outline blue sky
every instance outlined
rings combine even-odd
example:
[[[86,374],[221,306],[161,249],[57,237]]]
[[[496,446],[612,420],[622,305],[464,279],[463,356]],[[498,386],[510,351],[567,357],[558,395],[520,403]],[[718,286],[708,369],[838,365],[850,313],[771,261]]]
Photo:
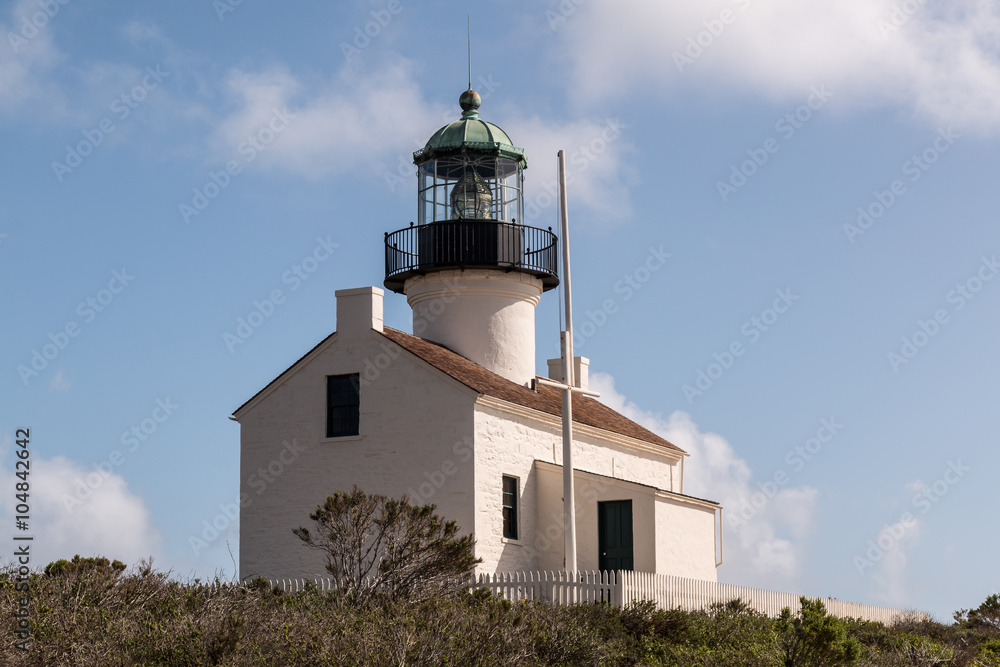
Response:
[[[858,601],[921,608],[943,619],[999,589],[992,471],[1000,465],[996,330],[1000,301],[997,166],[1000,101],[1000,13],[979,2],[741,0],[682,4],[567,0],[561,3],[483,3],[473,8],[473,84],[483,97],[481,112],[527,150],[526,195],[532,225],[556,225],[551,189],[559,148],[569,155],[577,352],[587,356],[604,399],[691,451],[685,491],[726,503],[726,559],[719,580]],[[0,5],[0,130],[6,159],[0,162],[0,274],[4,320],[0,374],[1,506],[13,527],[15,429],[31,428],[33,525],[38,565],[80,552],[134,561],[148,554],[181,577],[232,573],[239,526],[225,517],[238,492],[239,429],[227,416],[335,327],[334,290],[383,282],[382,233],[404,227],[416,216],[411,154],[439,127],[458,116],[457,98],[466,86],[465,4],[394,2],[297,3],[295,7],[203,0],[160,7],[142,3],[27,0]],[[539,373],[558,347],[558,300],[549,293],[537,310]],[[244,341],[236,327],[277,289],[283,298]],[[386,299],[386,324],[409,331],[409,309],[401,295]],[[220,536],[194,549],[206,521],[220,525]]]

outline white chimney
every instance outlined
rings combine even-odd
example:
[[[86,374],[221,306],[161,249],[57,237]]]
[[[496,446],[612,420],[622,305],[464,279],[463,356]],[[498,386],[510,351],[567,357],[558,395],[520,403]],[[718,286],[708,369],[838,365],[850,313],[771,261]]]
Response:
[[[574,368],[574,374],[575,386],[582,389],[589,389],[589,359],[581,356],[577,356],[573,358]],[[561,358],[547,360],[548,368],[549,378],[556,381],[565,383],[565,379],[563,375],[562,362]]]
[[[337,315],[336,328],[338,336],[342,339],[350,339],[365,336],[370,330],[383,331],[383,290],[372,286],[341,290],[335,291]]]

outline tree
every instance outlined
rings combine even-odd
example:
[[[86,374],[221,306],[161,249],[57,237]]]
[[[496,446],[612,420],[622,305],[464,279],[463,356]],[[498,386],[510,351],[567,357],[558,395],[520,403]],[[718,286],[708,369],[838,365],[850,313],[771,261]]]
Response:
[[[848,638],[845,626],[840,619],[826,614],[825,606],[820,599],[810,600],[804,596],[800,598],[801,610],[797,616],[793,616],[789,608],[784,608],[775,623],[775,628],[779,636],[779,645],[783,653],[785,667],[828,667],[854,665],[861,656],[861,646],[856,640]]]
[[[399,500],[376,494],[368,494],[356,486],[349,492],[337,491],[308,516],[315,522],[315,532],[302,527],[292,530],[308,547],[322,551],[326,558],[326,569],[344,591],[355,598],[367,598],[377,591],[393,596],[412,595],[441,589],[468,575],[474,566],[483,561],[473,555],[474,535],[456,537],[460,529],[456,521],[443,519],[435,513],[436,505],[412,505],[405,494]]]
[[[995,593],[988,596],[986,599],[978,608],[970,610],[963,609],[955,613],[955,620],[961,624],[971,627],[985,627],[1000,631],[1000,594]]]

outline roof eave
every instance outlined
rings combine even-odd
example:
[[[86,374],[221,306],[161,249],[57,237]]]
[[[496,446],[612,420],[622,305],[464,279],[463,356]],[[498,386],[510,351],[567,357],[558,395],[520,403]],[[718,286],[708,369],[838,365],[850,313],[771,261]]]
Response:
[[[432,160],[459,155],[478,154],[505,158],[517,162],[522,169],[528,168],[524,149],[499,142],[464,142],[459,144],[440,146],[427,146],[413,153],[413,163],[418,166]]]

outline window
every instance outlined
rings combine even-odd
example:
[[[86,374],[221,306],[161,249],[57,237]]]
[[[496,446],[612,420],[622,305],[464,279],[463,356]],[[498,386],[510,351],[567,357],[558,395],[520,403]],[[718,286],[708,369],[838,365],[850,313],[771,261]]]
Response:
[[[513,477],[503,476],[502,481],[503,515],[503,538],[518,539],[518,479]]]
[[[359,435],[359,374],[327,376],[327,418],[326,437],[330,438],[346,436]]]

